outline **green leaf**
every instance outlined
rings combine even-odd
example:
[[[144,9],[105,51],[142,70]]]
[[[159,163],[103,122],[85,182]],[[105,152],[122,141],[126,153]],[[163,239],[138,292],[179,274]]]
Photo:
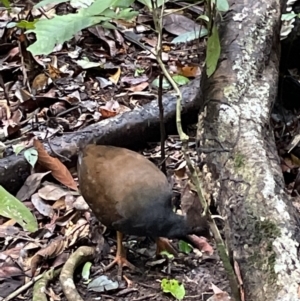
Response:
[[[38,153],[36,149],[32,148],[29,148],[31,149],[27,149],[24,153],[24,156],[25,158],[32,167],[34,168],[35,165],[37,161],[38,157]]]
[[[8,218],[13,219],[19,224],[21,225],[23,229],[27,231],[32,232],[36,231],[38,228],[37,222],[35,217],[25,205],[16,198],[9,193],[0,185],[0,215]]]
[[[192,247],[186,242],[181,240],[179,242],[179,248],[180,252],[182,252],[188,254],[192,251]]]
[[[117,30],[117,27],[110,23],[110,22],[104,21],[106,22],[101,22],[101,24],[100,25],[104,28],[113,30]]]
[[[163,76],[162,87],[165,91],[166,90],[171,88],[172,87],[168,80],[164,77]],[[156,88],[159,88],[159,79],[158,77],[154,79],[152,83],[152,86]]]
[[[49,5],[50,4],[54,5],[67,2],[70,0],[44,0],[42,1],[41,1],[34,6],[34,8],[39,8],[43,6]]]
[[[187,77],[180,75],[175,75],[171,77],[173,78],[173,79],[177,84],[177,85],[181,86],[186,84],[190,82],[190,81]]]
[[[25,147],[23,144],[18,144],[16,145],[12,145],[13,151],[17,156]]]
[[[111,7],[115,7],[114,4],[119,1],[117,0],[96,0],[91,6],[86,9],[84,9],[86,14],[91,15],[98,15],[102,13],[107,9]]]
[[[112,24],[107,23],[113,19],[122,19],[129,20],[136,16],[138,13],[127,7],[123,10],[121,9],[117,14],[110,8],[112,7],[130,5],[134,0],[126,0],[122,2],[121,0],[95,0],[95,2],[87,8],[80,8],[76,14],[69,14],[60,16],[56,15],[51,19],[42,19],[35,23],[35,28],[26,31],[26,34],[31,33],[35,33],[36,37],[36,42],[27,48],[33,55],[49,55],[57,44],[61,44],[71,39],[76,33],[85,28],[104,22],[103,25],[107,28],[113,28]],[[55,35],[49,34],[55,32]]]
[[[10,9],[10,1],[8,0],[0,0],[0,4],[1,3],[6,7],[4,8]]]
[[[135,17],[140,13],[136,11],[134,11],[130,8],[125,8],[127,9],[120,9],[118,13],[111,9],[107,9],[102,13],[105,17],[113,19],[117,19],[130,20]]]
[[[290,13],[282,14],[281,16],[281,20],[284,21],[289,21],[293,19],[297,16],[294,12],[292,12]]]
[[[73,8],[77,8],[77,9],[81,8],[88,7],[95,1],[93,0],[70,0],[70,4]]]
[[[199,20],[204,20],[207,24],[209,21],[209,17],[205,15],[200,15],[197,19],[197,20],[201,19]]]
[[[22,20],[18,22],[17,21],[16,25],[18,28],[27,29],[25,30],[34,29],[35,27],[35,25],[38,20],[32,21],[34,22],[29,22],[25,20]]]
[[[226,0],[216,0],[217,4],[216,9],[220,12],[224,12],[228,11],[229,7],[228,1]]]
[[[172,260],[173,258],[174,260],[174,255],[164,250],[165,251],[161,251],[160,254],[162,256],[166,256],[167,258]]]
[[[116,2],[115,0],[114,7],[125,8],[129,8],[135,0],[117,0]]]
[[[101,63],[97,62],[91,62],[86,58],[85,58],[81,60],[77,60],[76,62],[81,68],[86,69],[100,67],[101,65]]]
[[[207,43],[206,58],[206,67],[207,76],[209,77],[215,72],[216,68],[220,55],[221,49],[218,32],[217,27],[214,25],[212,29],[212,34],[208,39]]]
[[[143,4],[151,11],[152,11],[152,4],[151,0],[139,0],[137,1]],[[157,0],[156,3],[157,1],[157,6],[158,8],[163,5],[164,1],[166,3],[169,1],[167,0]]]
[[[51,19],[43,19],[38,21],[35,25],[35,29],[26,31],[26,34],[32,32],[36,34],[37,41],[33,44],[27,48],[33,55],[47,55],[52,52],[55,45],[64,43],[72,38],[74,34],[83,29],[104,21],[111,19],[101,16],[97,17],[85,15],[85,9],[81,9],[77,14],[71,14],[60,16],[58,15]],[[55,35],[49,34],[55,32]],[[61,30],[56,30],[59,28]]]
[[[117,14],[116,19],[130,20],[137,16],[138,16],[139,12],[135,11],[134,12],[131,8],[127,8],[122,10]]]
[[[184,298],[185,294],[185,289],[182,283],[181,285],[176,279],[167,280],[169,279],[163,279],[161,283],[161,287],[164,293],[171,293],[176,299],[181,300]]]
[[[137,77],[143,74],[144,72],[145,74],[145,70],[140,68],[136,68],[134,73],[134,77]]]
[[[89,280],[90,276],[90,269],[92,265],[92,263],[90,262],[86,262],[83,267],[82,272],[82,277],[84,281],[85,281]]]
[[[201,31],[201,33],[199,30],[195,31],[195,30],[188,32],[185,33],[178,36],[172,40],[172,43],[176,43],[174,44],[180,43],[184,43],[195,40],[196,39],[206,36],[208,32],[206,28],[202,28]]]

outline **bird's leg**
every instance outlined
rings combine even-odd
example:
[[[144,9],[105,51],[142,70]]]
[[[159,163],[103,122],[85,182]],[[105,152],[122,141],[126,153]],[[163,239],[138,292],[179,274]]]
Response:
[[[156,250],[156,256],[159,256],[162,251],[167,251],[167,252],[172,254],[177,257],[178,253],[167,238],[160,237],[155,239],[157,247]]]
[[[105,267],[104,266],[104,271],[106,271],[113,267],[116,264],[118,264],[118,276],[121,277],[123,268],[125,266],[132,270],[137,270],[137,268],[127,260],[126,255],[126,251],[122,243],[123,235],[121,232],[117,231],[117,253],[115,259],[109,264]]]

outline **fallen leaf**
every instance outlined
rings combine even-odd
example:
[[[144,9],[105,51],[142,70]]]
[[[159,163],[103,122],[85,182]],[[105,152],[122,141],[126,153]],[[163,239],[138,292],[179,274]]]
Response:
[[[111,101],[107,101],[105,105],[106,106],[101,106],[99,109],[99,111],[104,119],[116,116],[119,112],[119,103],[117,101],[113,101],[113,100]]]
[[[32,195],[31,200],[32,203],[39,213],[43,215],[51,218],[54,214],[54,211],[52,207],[48,204],[41,198],[39,197],[38,193],[36,193]]]
[[[47,171],[49,172],[41,173],[35,173],[31,175],[27,178],[25,182],[21,188],[18,192],[16,196],[20,201],[23,201],[29,199],[35,191],[39,188],[41,181],[43,177],[51,172],[52,171]]]
[[[49,245],[42,249],[37,252],[36,253],[31,259],[31,266],[32,274],[34,275],[39,263],[44,259],[53,258],[59,255],[66,249],[67,245],[67,241],[62,237],[59,237],[52,241],[51,241]]]
[[[204,237],[199,237],[195,235],[189,235],[189,238],[193,243],[200,251],[209,255],[212,255],[214,252],[213,248],[209,244],[206,238]]]
[[[40,189],[39,189],[38,193],[39,197],[40,197],[46,200],[56,201],[60,199],[68,194],[68,191],[58,186],[49,184],[50,185],[46,185]]]
[[[38,153],[38,163],[45,168],[52,171],[52,173],[53,177],[64,185],[72,189],[77,190],[77,186],[74,180],[66,166],[56,158],[51,157],[45,150],[43,145],[39,140],[35,139],[33,143],[34,146]]]
[[[99,292],[105,292],[110,290],[114,290],[118,288],[119,286],[118,282],[110,280],[107,276],[103,275],[100,276],[96,278],[88,284],[88,288],[90,291]]]
[[[40,73],[42,74],[37,75],[33,81],[32,85],[32,89],[35,91],[37,91],[45,89],[47,86],[48,78],[44,73]]]
[[[121,73],[121,68],[118,68],[117,72],[111,76],[110,75],[109,79],[112,83],[117,84],[119,80]]]
[[[149,86],[149,83],[148,82],[144,82],[137,85],[133,86],[132,86],[129,88],[126,89],[133,92],[138,92],[143,90]]]

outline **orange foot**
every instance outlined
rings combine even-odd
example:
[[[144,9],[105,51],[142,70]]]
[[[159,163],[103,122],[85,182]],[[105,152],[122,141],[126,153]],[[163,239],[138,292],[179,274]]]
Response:
[[[123,267],[126,267],[134,271],[139,271],[139,269],[129,262],[126,257],[126,251],[123,246],[122,243],[123,234],[117,231],[117,253],[115,259],[103,269],[104,272],[110,269],[115,265],[117,264],[118,266],[118,278],[121,279],[122,277]]]
[[[156,252],[156,256],[160,255],[160,252],[165,251],[176,256],[178,255],[178,253],[167,238],[160,237],[156,239],[156,246],[157,244]]]
[[[104,266],[104,271],[106,271],[110,269],[115,265],[117,264],[118,266],[118,275],[122,276],[122,271],[123,267],[127,267],[132,270],[134,271],[138,269],[137,268],[127,260],[126,256],[117,254],[114,260],[109,264],[105,267]]]

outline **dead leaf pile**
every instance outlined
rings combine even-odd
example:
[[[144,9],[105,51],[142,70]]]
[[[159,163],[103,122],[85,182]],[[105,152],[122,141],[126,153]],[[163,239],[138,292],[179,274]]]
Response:
[[[51,18],[57,13],[61,15],[81,7],[72,2],[62,5],[53,4],[44,6],[41,10],[29,6],[17,7],[10,13],[4,10],[1,13],[1,20],[5,22],[0,37],[7,42],[1,49],[2,55],[7,55],[1,60],[0,97],[0,146],[0,157],[19,152],[30,144],[33,137],[37,137],[43,140],[61,133],[78,130],[92,123],[132,110],[135,106],[142,105],[156,98],[159,71],[154,54],[157,40],[151,29],[153,25],[151,13],[138,1],[135,8],[141,13],[130,22],[114,20],[115,29],[106,29],[100,25],[96,25],[80,32],[68,43],[56,46],[50,55],[33,57],[26,47],[34,41],[30,35],[25,35],[23,29],[9,28],[10,21],[16,21]],[[199,46],[194,35],[201,27],[195,21],[203,9],[198,6],[188,7],[185,14],[177,10],[184,4],[167,2],[168,13],[163,19],[165,30],[163,44],[163,59],[171,74],[178,77],[178,84],[185,84],[187,80],[200,75],[199,58]],[[180,41],[174,42],[174,37]],[[169,84],[164,85],[168,90]]]

